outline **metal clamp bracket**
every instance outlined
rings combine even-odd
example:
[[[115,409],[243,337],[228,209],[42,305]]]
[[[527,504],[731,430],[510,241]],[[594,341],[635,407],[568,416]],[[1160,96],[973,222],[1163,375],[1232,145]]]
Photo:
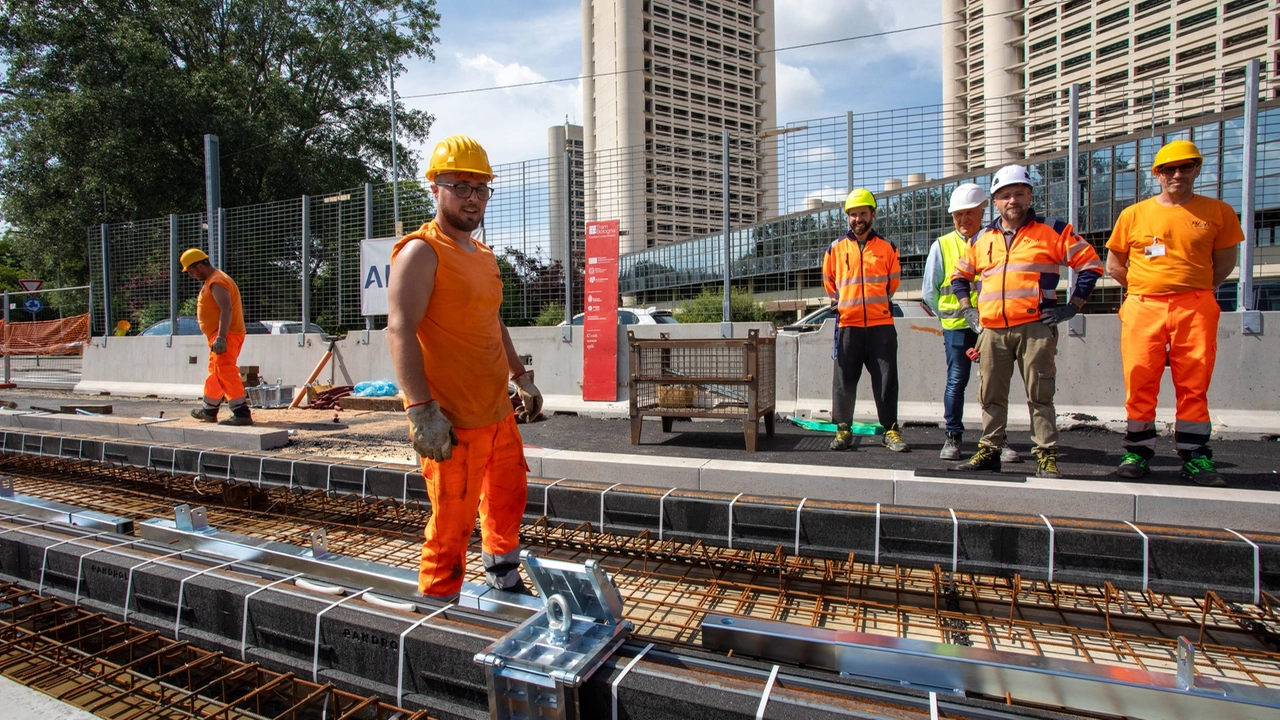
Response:
[[[577,689],[626,639],[633,625],[622,617],[622,598],[617,588],[594,559],[581,564],[535,557],[524,550],[520,556],[525,571],[546,605],[515,629],[476,655],[474,660],[485,667],[489,692],[490,717],[499,720],[519,718],[560,718],[571,720],[578,718]]]

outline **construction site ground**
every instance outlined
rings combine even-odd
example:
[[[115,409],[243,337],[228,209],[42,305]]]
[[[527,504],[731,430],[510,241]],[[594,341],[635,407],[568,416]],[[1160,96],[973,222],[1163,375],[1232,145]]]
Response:
[[[676,421],[671,433],[663,433],[659,419],[645,420],[641,445],[631,445],[629,419],[552,411],[541,421],[519,426],[526,444],[531,447],[650,456],[906,470],[944,476],[955,463],[937,457],[946,435],[938,426],[908,425],[903,432],[912,452],[894,453],[879,446],[879,436],[857,436],[854,449],[836,453],[826,449],[832,435],[800,428],[780,419],[773,438],[766,437],[761,422],[758,452],[746,452],[741,422],[714,420]],[[257,425],[294,431],[280,454],[400,462],[414,460],[403,415],[392,412],[297,409],[254,409]],[[78,395],[69,391],[17,389],[0,391],[0,400],[14,403],[18,410],[53,409],[72,404],[111,404],[115,417],[163,417],[179,424],[199,425],[188,413],[199,401],[168,398],[135,398]],[[1122,457],[1121,434],[1086,423],[1079,423],[1063,429],[1059,443],[1059,465],[1065,477],[1102,482],[1114,480],[1113,472]],[[1212,444],[1218,466],[1231,488],[1280,491],[1280,441],[1275,437],[1250,440],[1225,438]],[[1191,484],[1181,479],[1171,437],[1161,437],[1151,476],[1135,482],[1159,484]],[[1003,472],[1030,476],[1035,470],[1030,433],[1011,431],[1008,440],[1025,461],[1006,465]],[[965,453],[971,452],[980,433],[973,431],[965,436]]]

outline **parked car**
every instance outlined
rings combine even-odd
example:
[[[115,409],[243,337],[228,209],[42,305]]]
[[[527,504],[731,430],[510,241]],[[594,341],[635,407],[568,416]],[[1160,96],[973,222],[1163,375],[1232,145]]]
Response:
[[[268,329],[269,334],[285,335],[301,333],[302,321],[279,320],[258,321]],[[322,328],[314,323],[309,323],[307,333],[321,334],[325,334]]]
[[[178,331],[172,334],[181,335],[202,335],[197,318],[193,316],[178,316]],[[155,323],[143,330],[139,335],[148,337],[157,336],[170,336],[170,320],[166,319]],[[268,328],[258,321],[246,321],[246,334],[270,334]]]
[[[837,311],[835,305],[829,305],[815,310],[794,323],[781,327],[782,331],[803,332],[811,332],[820,329],[825,321],[836,317]],[[891,300],[890,307],[892,317],[931,317],[932,315],[922,303],[917,301],[908,302],[905,307]]]
[[[663,324],[679,324],[669,310],[660,310],[655,307],[644,308],[630,307],[628,308],[618,308],[618,325],[640,324],[644,325]],[[583,326],[585,314],[580,313],[573,316],[572,322],[573,326]],[[559,325],[565,325],[562,321]]]

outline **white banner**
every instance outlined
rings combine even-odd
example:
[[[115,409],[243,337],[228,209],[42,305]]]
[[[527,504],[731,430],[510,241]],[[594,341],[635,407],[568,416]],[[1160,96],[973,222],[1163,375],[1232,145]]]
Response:
[[[388,297],[387,288],[389,277],[392,249],[399,238],[382,238],[362,240],[360,253],[362,286],[361,299],[361,312],[363,316],[388,315]]]

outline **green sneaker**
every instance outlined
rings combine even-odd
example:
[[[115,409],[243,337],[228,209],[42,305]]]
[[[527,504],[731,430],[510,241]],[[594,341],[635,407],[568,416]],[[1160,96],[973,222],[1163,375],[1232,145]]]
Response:
[[[1037,460],[1037,466],[1036,477],[1043,478],[1059,479],[1063,477],[1059,470],[1057,462],[1057,454],[1055,449],[1042,450],[1036,454]]]
[[[831,442],[829,449],[841,451],[846,450],[852,447],[854,443],[853,433],[851,432],[850,425],[845,423],[841,423],[837,425],[837,430],[835,438]]]
[[[1123,457],[1122,461],[1115,472],[1118,477],[1126,479],[1139,479],[1149,474],[1150,470],[1148,462],[1145,458],[1135,453],[1130,452],[1126,452]]]
[[[1213,487],[1223,487],[1227,485],[1223,476],[1216,471],[1216,466],[1210,457],[1200,452],[1191,452],[1189,458],[1185,459],[1181,469],[1181,477],[1202,486]]]

